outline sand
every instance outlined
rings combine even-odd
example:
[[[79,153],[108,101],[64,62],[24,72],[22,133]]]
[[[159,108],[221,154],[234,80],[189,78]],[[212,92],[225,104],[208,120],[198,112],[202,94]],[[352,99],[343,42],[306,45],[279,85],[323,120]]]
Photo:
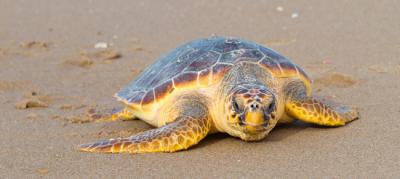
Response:
[[[277,178],[400,178],[400,122],[400,17],[398,13],[400,2],[395,0],[375,1],[371,0],[335,1],[304,0],[294,1],[192,1],[128,1],[86,0],[54,1],[50,0],[32,1],[12,1],[0,0],[0,13],[0,178],[138,178],[146,177],[169,178],[212,178]],[[362,118],[342,128],[324,128],[301,124],[288,125],[277,128],[262,142],[249,143],[221,134],[209,136],[197,146],[184,152],[133,155],[125,154],[113,155],[85,153],[74,150],[78,144],[97,140],[129,135],[151,128],[142,121],[110,121],[84,120],[83,115],[98,110],[111,110],[123,107],[111,96],[163,54],[183,43],[198,38],[207,37],[213,34],[242,37],[267,45],[288,57],[301,66],[315,79],[315,93],[358,107]]]

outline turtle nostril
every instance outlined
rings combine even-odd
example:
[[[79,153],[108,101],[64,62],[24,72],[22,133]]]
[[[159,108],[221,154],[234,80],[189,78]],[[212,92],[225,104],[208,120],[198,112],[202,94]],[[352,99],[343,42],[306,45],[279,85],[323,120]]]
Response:
[[[250,107],[252,109],[258,109],[259,107],[259,105],[257,104],[251,104]]]

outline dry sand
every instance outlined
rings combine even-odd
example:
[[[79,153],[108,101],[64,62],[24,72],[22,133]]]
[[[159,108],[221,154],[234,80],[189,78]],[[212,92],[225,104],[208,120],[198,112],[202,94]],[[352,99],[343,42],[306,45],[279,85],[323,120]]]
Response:
[[[330,1],[308,0],[290,1],[286,0],[240,1],[136,1],[80,0],[58,1],[47,0],[33,1],[14,1],[0,0],[0,162],[0,178],[102,178],[163,177],[179,178],[186,177],[209,178],[213,177],[232,178],[295,178],[317,178],[326,177],[349,178],[400,178],[400,28],[400,1],[346,0]],[[213,34],[243,37],[267,45],[287,56],[307,70],[316,81],[315,92],[360,108],[361,119],[341,128],[323,128],[307,125],[294,124],[277,128],[263,142],[249,143],[221,134],[208,137],[197,146],[187,152],[131,155],[125,154],[115,155],[84,153],[74,150],[78,144],[95,140],[129,135],[151,128],[141,121],[96,122],[86,119],[80,114],[122,107],[112,96],[158,57],[186,41],[209,36]],[[109,47],[105,53],[93,48],[97,42],[106,42]]]

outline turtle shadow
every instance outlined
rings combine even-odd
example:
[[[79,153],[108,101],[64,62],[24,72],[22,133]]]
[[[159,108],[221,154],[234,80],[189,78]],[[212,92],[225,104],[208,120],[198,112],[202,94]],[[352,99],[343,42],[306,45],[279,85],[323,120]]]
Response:
[[[264,140],[258,141],[261,142],[276,142],[284,140],[289,137],[296,134],[301,131],[308,128],[327,128],[325,127],[307,123],[300,121],[294,121],[294,122],[287,124],[281,124],[271,131]],[[221,141],[225,139],[233,138],[239,140],[241,140],[239,138],[235,138],[226,133],[217,133],[209,135],[204,139],[197,145],[193,146],[193,149],[206,147],[207,146]]]
[[[287,124],[281,124],[271,131],[268,135],[265,140],[261,141],[262,142],[276,142],[284,140],[287,138],[296,134],[303,130],[307,129],[308,128],[313,128],[318,127],[318,126],[300,121],[294,121],[294,122]]]
[[[205,147],[221,141],[228,138],[233,137],[225,133],[214,133],[216,134],[211,134],[207,136],[200,142],[196,145],[192,147],[192,149],[196,149]]]

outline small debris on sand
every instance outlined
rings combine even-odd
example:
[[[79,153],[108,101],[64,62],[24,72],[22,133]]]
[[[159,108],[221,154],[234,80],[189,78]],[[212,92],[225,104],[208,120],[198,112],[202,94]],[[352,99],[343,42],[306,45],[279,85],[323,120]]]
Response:
[[[140,46],[135,46],[137,47],[133,47],[133,51],[144,51],[145,49],[144,48]]]
[[[284,11],[284,8],[281,6],[277,6],[279,7],[276,7],[276,9],[279,13],[280,12]]]
[[[93,52],[88,53],[86,52],[81,53],[78,58],[73,58],[65,60],[63,63],[64,64],[76,66],[84,68],[89,68],[99,60],[108,61],[112,61],[121,58],[122,55],[117,51],[112,49],[103,49],[105,50],[101,50]]]
[[[75,66],[81,67],[83,68],[87,68],[91,67],[94,63],[95,62],[88,57],[83,55],[81,55],[81,56],[75,59],[69,59],[64,61],[64,64]]]
[[[37,174],[41,175],[39,176],[44,176],[48,174],[49,173],[49,169],[45,168],[40,168],[36,170]]]
[[[352,76],[338,73],[331,73],[323,75],[323,76],[316,79],[315,80],[315,84],[317,85],[321,85],[327,87],[335,87],[344,88],[352,86],[358,82],[358,80],[353,77]]]
[[[109,47],[108,43],[104,42],[99,42],[95,44],[94,47],[94,48],[99,49],[105,49]]]
[[[63,119],[69,123],[77,123],[79,124],[93,122],[106,121],[110,121],[111,119],[112,111],[110,110],[100,110],[93,108],[89,108],[85,113],[75,116],[66,117]]]
[[[121,54],[118,52],[114,50],[110,49],[105,49],[107,50],[103,50],[90,54],[88,54],[89,57],[92,56],[98,59],[107,60],[113,60],[117,59],[121,57]]]
[[[20,44],[21,47],[31,49],[35,48],[36,49],[48,49],[49,47],[49,43],[43,42],[33,41],[29,41],[31,42],[25,42]]]
[[[73,108],[73,106],[71,105],[61,105],[59,108],[62,110],[72,110]]]
[[[28,99],[25,99],[17,103],[16,103],[15,107],[18,109],[36,108],[45,108],[49,106],[48,104],[44,102],[37,98],[32,98]]]
[[[299,14],[296,12],[295,12],[291,14],[291,18],[293,19],[298,18]]]
[[[368,70],[373,72],[380,73],[388,73],[389,70],[385,67],[377,65],[372,65],[368,67]]]
[[[73,108],[73,106],[68,104],[64,104],[66,105],[61,105],[60,108],[62,110],[72,110]]]
[[[94,119],[89,117],[90,116],[83,115],[81,116],[77,116],[69,117],[65,118],[66,121],[70,123],[76,123],[80,124],[92,122],[96,121]]]
[[[75,105],[67,104],[63,104],[65,105],[61,105],[59,108],[59,109],[64,110],[73,110],[80,109],[84,107],[85,107],[87,106],[82,104],[80,105]]]
[[[50,119],[60,119],[62,117],[58,115],[54,115],[50,117],[52,118]]]
[[[23,99],[15,104],[15,107],[18,109],[38,108],[47,108],[49,105],[53,100],[53,98],[47,95],[38,95],[38,93],[34,91],[33,91],[24,95],[24,99]]]

